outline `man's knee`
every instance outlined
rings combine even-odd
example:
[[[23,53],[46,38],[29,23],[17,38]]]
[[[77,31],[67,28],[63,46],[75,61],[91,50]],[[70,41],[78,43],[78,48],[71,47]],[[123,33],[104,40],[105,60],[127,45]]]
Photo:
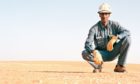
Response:
[[[83,51],[82,52],[82,58],[85,60],[89,60],[89,53],[85,50]]]
[[[131,43],[131,38],[128,36],[124,38],[122,44],[123,45],[125,45],[129,47]]]

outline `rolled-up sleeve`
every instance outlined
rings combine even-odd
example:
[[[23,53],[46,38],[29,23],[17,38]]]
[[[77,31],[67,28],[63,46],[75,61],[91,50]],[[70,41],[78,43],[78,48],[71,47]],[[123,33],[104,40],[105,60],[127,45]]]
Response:
[[[85,49],[90,53],[94,50],[95,46],[94,42],[93,44],[94,38],[94,34],[95,34],[93,29],[91,28],[89,31],[89,33],[85,43]]]

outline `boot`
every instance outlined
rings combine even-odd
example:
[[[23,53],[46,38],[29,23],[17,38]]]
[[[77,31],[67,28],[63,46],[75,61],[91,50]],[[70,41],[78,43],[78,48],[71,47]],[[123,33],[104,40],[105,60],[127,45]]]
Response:
[[[115,70],[114,68],[114,72],[126,72],[126,70],[124,66],[122,65],[116,65]]]
[[[93,73],[102,72],[102,69],[103,61],[100,66],[99,64],[97,69],[96,67],[93,71]]]

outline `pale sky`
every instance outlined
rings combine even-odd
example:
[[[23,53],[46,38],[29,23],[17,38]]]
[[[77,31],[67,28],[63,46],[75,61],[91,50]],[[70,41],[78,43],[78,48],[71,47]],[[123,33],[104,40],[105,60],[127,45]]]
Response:
[[[97,12],[100,4],[104,2],[108,2],[111,6],[112,12],[110,19],[111,20],[117,21],[123,26],[131,32],[131,38],[132,42],[130,48],[127,59],[127,63],[140,63],[139,59],[140,59],[139,49],[140,45],[139,46],[140,38],[140,27],[139,23],[140,15],[140,9],[139,11],[140,5],[139,6],[140,0],[0,0],[0,60],[78,60],[83,61],[82,56],[81,58],[81,53],[84,49],[84,44],[88,34],[89,29],[97,22],[100,20],[100,19]]]

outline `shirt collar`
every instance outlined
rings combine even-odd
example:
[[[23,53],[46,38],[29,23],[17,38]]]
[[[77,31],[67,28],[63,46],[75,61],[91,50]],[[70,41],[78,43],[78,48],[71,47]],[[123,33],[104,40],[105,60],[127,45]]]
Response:
[[[103,26],[101,22],[100,20],[99,23],[102,29],[103,28],[108,28],[109,24],[109,20],[108,19],[107,26],[105,27]]]

